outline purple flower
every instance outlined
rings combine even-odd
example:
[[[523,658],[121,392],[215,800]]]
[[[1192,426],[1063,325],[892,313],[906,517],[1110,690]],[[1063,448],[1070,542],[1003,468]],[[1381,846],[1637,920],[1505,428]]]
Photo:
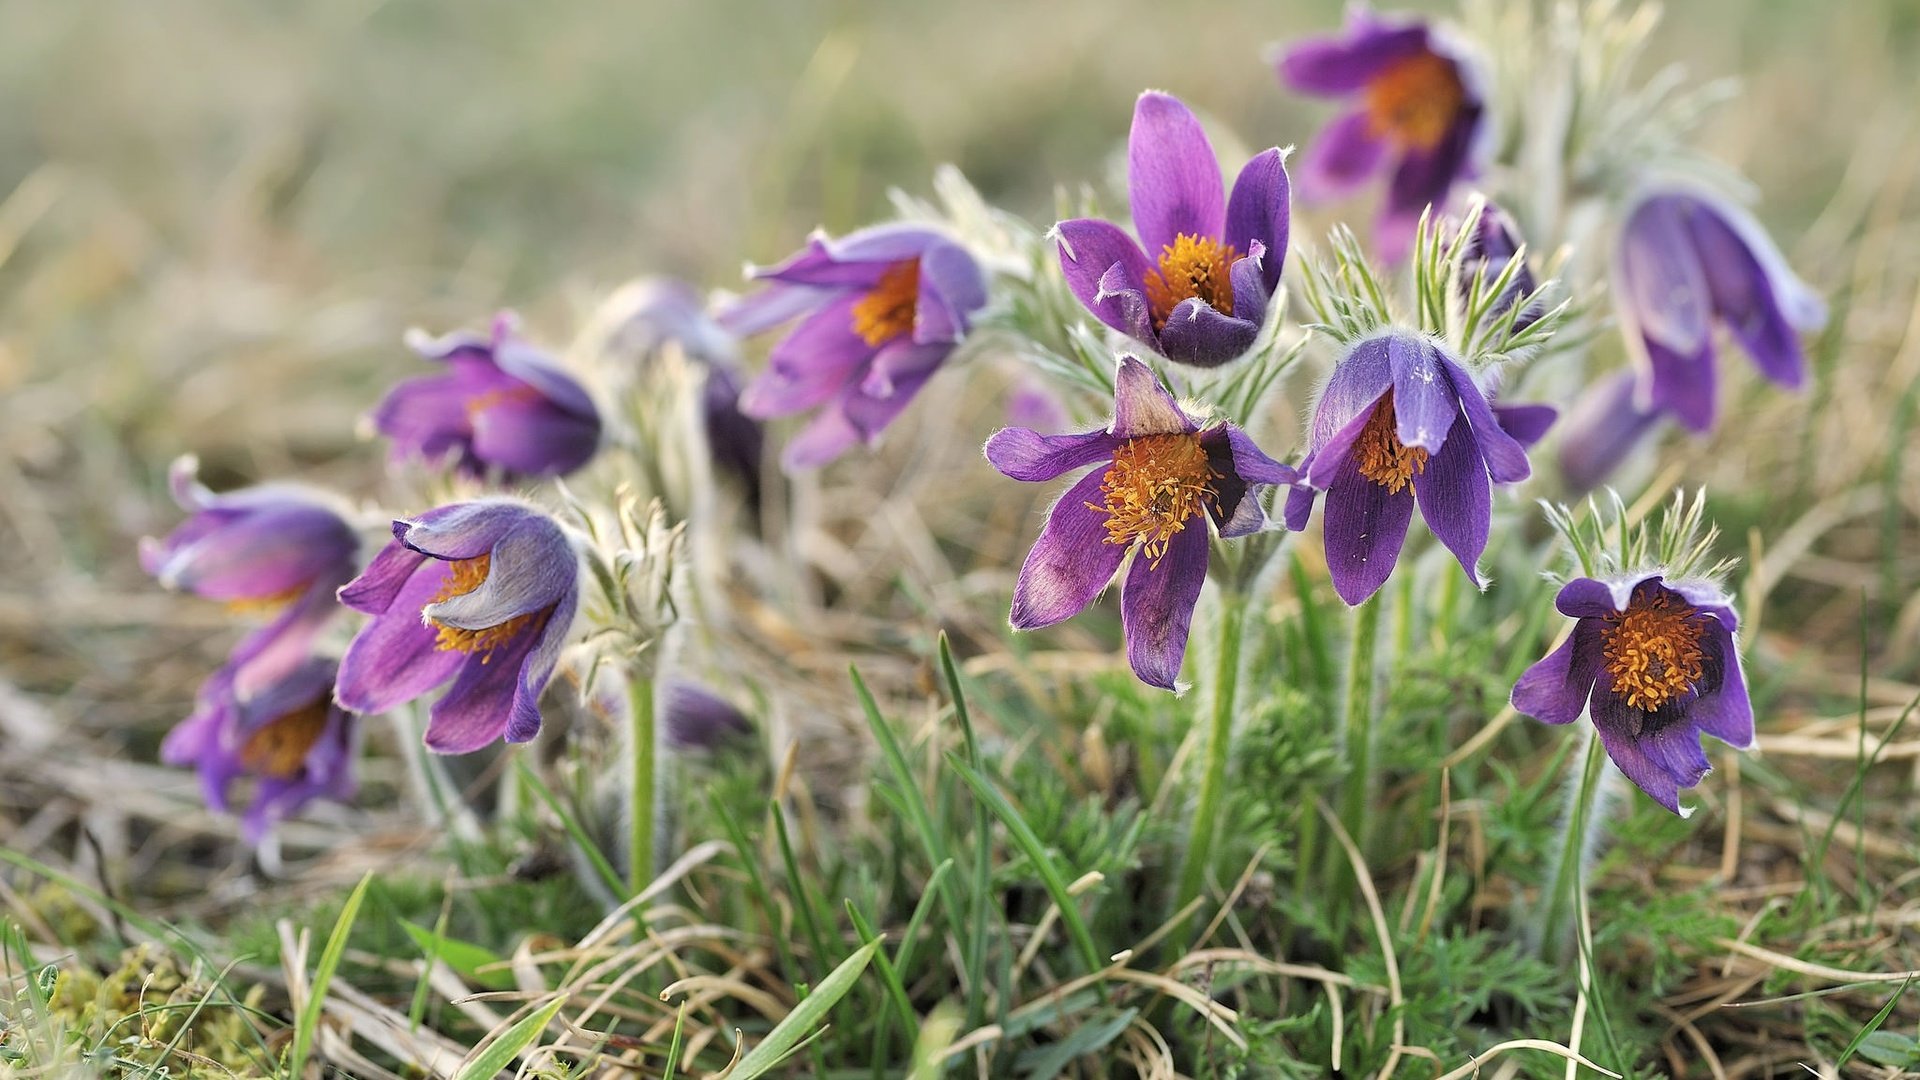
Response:
[[[407,342],[421,356],[447,364],[445,373],[405,380],[394,387],[371,415],[373,426],[392,441],[395,459],[414,457],[437,461],[449,458],[463,471],[478,477],[491,469],[522,477],[559,475],[575,471],[593,457],[602,432],[599,414],[587,392],[549,356],[518,337],[514,316],[505,312],[494,319],[490,338],[462,332],[435,338],[414,331]]]
[[[1116,378],[1114,420],[1109,427],[1081,434],[1043,435],[1026,428],[1002,428],[987,441],[984,453],[997,470],[1017,480],[1046,482],[1080,466],[1101,465],[1078,480],[1055,503],[1017,578],[1010,619],[1015,629],[1035,629],[1062,621],[1085,609],[1107,585],[1130,552],[1134,555],[1122,592],[1122,620],[1131,665],[1138,678],[1156,687],[1175,689],[1196,602],[1205,578],[1210,554],[1209,523],[1224,539],[1247,535],[1269,526],[1257,489],[1294,482],[1294,470],[1269,458],[1235,425],[1218,421],[1201,429],[1140,360],[1124,356]]]
[[[342,604],[374,616],[351,642],[341,662],[338,699],[345,708],[368,714],[385,712],[452,679],[452,687],[431,708],[425,742],[430,750],[450,754],[470,752],[504,736],[509,743],[530,741],[540,730],[539,697],[551,677],[578,603],[578,557],[559,525],[542,512],[508,499],[490,499],[441,507],[393,524],[394,541],[378,554],[366,571],[339,592]]]
[[[819,408],[812,421],[786,445],[781,464],[790,471],[821,466],[857,444],[872,445],[948,358],[987,299],[982,271],[966,250],[933,228],[896,223],[865,229],[836,240],[816,234],[804,250],[780,266],[752,270],[752,276],[772,284],[720,314],[721,326],[740,335],[756,335],[804,314],[804,320],[770,350],[767,370],[747,386],[739,400],[743,413],[764,420]]]
[[[311,656],[272,681],[245,694],[236,692],[229,667],[215,674],[201,690],[196,712],[174,728],[162,744],[161,759],[169,765],[196,767],[206,801],[215,811],[230,813],[230,794],[234,781],[245,776],[255,781],[243,819],[243,836],[248,844],[258,844],[271,826],[316,798],[351,799],[357,785],[353,772],[356,719],[333,703],[336,661]]]
[[[1491,288],[1523,245],[1517,227],[1499,207],[1489,202],[1485,204],[1474,231],[1463,244],[1463,273],[1460,280],[1461,293],[1465,293],[1469,280],[1477,278],[1483,288]],[[1533,294],[1538,287],[1529,267],[1522,260],[1507,285],[1494,300],[1489,312],[1495,318],[1501,317],[1524,298]],[[1514,332],[1522,331],[1536,323],[1545,312],[1537,301],[1531,304],[1515,318]]]
[[[1643,439],[1655,429],[1663,414],[1658,410],[1642,409],[1636,400],[1637,374],[1631,371],[1620,371],[1589,388],[1574,406],[1564,426],[1558,450],[1559,467],[1567,487],[1574,493],[1588,492],[1606,481]]]
[[[1817,329],[1825,322],[1824,302],[1794,275],[1763,230],[1747,213],[1721,199],[1671,188],[1643,194],[1629,209],[1613,265],[1615,303],[1630,352],[1644,367],[1637,403],[1645,411],[1668,411],[1692,432],[1710,431],[1716,417],[1713,328],[1717,322],[1731,333],[1766,378],[1791,390],[1805,385],[1806,362],[1796,331]]]
[[[1744,751],[1755,744],[1754,719],[1736,644],[1737,619],[1729,598],[1714,585],[1698,582],[1665,582],[1660,572],[1650,571],[1604,581],[1581,577],[1562,587],[1555,602],[1559,612],[1578,620],[1566,643],[1526,670],[1510,695],[1515,710],[1550,724],[1567,724],[1588,712],[1611,759],[1642,791],[1679,814],[1678,789],[1695,786],[1711,768],[1699,742],[1703,732]]]
[[[197,460],[189,454],[174,461],[168,475],[173,498],[191,516],[164,539],[142,538],[138,549],[141,566],[164,586],[220,601],[237,611],[271,613],[272,620],[238,644],[228,665],[231,679],[243,694],[277,679],[307,656],[314,638],[337,609],[334,593],[356,573],[359,542],[353,529],[324,494],[293,485],[271,483],[216,495],[197,481]]]
[[[1128,142],[1129,203],[1139,243],[1113,223],[1094,219],[1063,220],[1056,227],[1062,270],[1073,293],[1095,317],[1172,360],[1203,367],[1218,366],[1243,354],[1255,343],[1282,271],[1290,230],[1290,186],[1280,149],[1268,149],[1249,161],[1226,196],[1217,158],[1197,119],[1182,102],[1167,94],[1150,91],[1138,98]]]
[[[703,686],[687,680],[672,680],[666,687],[664,729],[669,745],[680,751],[711,751],[753,734],[752,724],[737,707]]]
[[[1304,529],[1317,491],[1327,492],[1323,542],[1335,591],[1350,605],[1357,605],[1377,591],[1395,567],[1416,501],[1429,527],[1477,584],[1485,584],[1476,569],[1491,527],[1491,483],[1513,483],[1526,479],[1531,472],[1525,448],[1502,424],[1468,370],[1429,339],[1406,331],[1389,331],[1358,343],[1337,365],[1316,407],[1300,484],[1290,492],[1284,509],[1288,529]],[[1525,434],[1534,434],[1540,418],[1531,406],[1509,418]]]
[[[1333,122],[1307,149],[1299,171],[1303,197],[1318,201],[1346,196],[1383,171],[1392,171],[1385,204],[1375,235],[1383,257],[1396,260],[1405,254],[1419,218],[1429,205],[1443,209],[1456,182],[1477,174],[1491,150],[1483,74],[1465,53],[1422,19],[1383,19],[1361,6],[1351,9],[1344,34],[1299,42],[1280,53],[1277,65],[1281,80],[1291,89],[1319,96],[1354,99],[1355,107]]]

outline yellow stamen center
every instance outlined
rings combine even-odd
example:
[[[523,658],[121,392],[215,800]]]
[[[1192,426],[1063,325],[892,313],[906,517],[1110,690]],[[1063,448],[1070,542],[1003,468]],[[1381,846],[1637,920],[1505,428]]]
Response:
[[[1107,543],[1128,544],[1143,539],[1145,554],[1154,568],[1165,555],[1169,540],[1216,499],[1215,475],[1196,433],[1172,433],[1136,437],[1119,446],[1102,481],[1103,504],[1086,503],[1088,508],[1107,513]]]
[[[494,390],[475,396],[466,402],[466,412],[470,420],[485,411],[498,405],[514,402],[531,402],[540,400],[542,396],[541,392],[531,385],[523,384]]]
[[[872,289],[852,306],[852,329],[870,346],[879,346],[911,332],[914,326],[919,298],[919,259],[909,259],[892,264],[886,269]]]
[[[516,616],[494,626],[476,629],[453,626],[435,619],[428,619],[437,629],[436,650],[483,654],[481,663],[488,663],[493,652],[539,619],[543,620],[548,612],[540,611]],[[484,553],[473,558],[449,561],[450,573],[446,582],[429,603],[438,603],[473,592],[486,581],[490,567],[490,553]]]
[[[224,606],[228,611],[238,615],[263,615],[275,613],[302,597],[314,584],[310,581],[297,584],[274,593],[258,596],[234,598],[224,601]]]
[[[1376,405],[1371,416],[1354,444],[1352,452],[1357,471],[1364,477],[1396,494],[1404,490],[1416,474],[1424,472],[1430,456],[1424,448],[1404,446],[1397,433],[1397,419],[1393,404],[1393,393],[1390,388]]]
[[[1213,239],[1182,233],[1177,235],[1174,244],[1162,247],[1157,270],[1147,272],[1144,283],[1154,329],[1163,328],[1174,308],[1184,300],[1198,297],[1220,313],[1232,315],[1233,299],[1229,271],[1238,254],[1234,248]]]
[[[1626,611],[1604,616],[1603,657],[1615,693],[1625,697],[1629,706],[1650,712],[1691,691],[1703,677],[1705,654],[1702,644],[1708,621],[1692,607],[1675,600],[1670,593],[1660,592],[1648,599],[1636,594]]]
[[[1393,141],[1408,149],[1431,150],[1444,139],[1467,98],[1455,63],[1438,55],[1423,51],[1389,66],[1369,84],[1366,93],[1366,109],[1373,135]]]
[[[265,777],[283,779],[294,777],[304,768],[308,754],[324,733],[331,711],[331,702],[328,696],[322,695],[306,706],[270,721],[252,733],[239,750],[240,763],[253,774]]]

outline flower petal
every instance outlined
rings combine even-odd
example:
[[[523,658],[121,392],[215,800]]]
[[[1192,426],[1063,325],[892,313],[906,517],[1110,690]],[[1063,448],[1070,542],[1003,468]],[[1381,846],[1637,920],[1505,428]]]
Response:
[[[491,549],[487,577],[473,590],[424,607],[420,615],[449,626],[476,631],[496,626],[518,617],[551,608],[566,594],[578,589],[578,556],[557,524],[543,515],[531,515],[505,534]]]
[[[1071,291],[1094,316],[1112,328],[1152,344],[1153,338],[1144,291],[1145,276],[1154,266],[1135,241],[1112,223],[1095,219],[1062,220],[1054,229],[1063,274]]]
[[[1662,415],[1657,411],[1640,409],[1635,401],[1638,375],[1631,370],[1616,372],[1599,385],[1590,388],[1576,404],[1562,427],[1558,453],[1559,468],[1568,487],[1577,494],[1592,490],[1608,479],[1649,433],[1655,430]]]
[[[891,223],[866,228],[836,239],[819,234],[809,237],[806,247],[784,263],[771,267],[755,268],[750,272],[755,278],[793,285],[871,289],[894,263],[920,257],[932,244],[945,240],[938,231],[909,223]]]
[[[570,636],[577,609],[577,593],[569,592],[562,599],[540,630],[534,648],[520,666],[518,683],[514,695],[511,714],[505,733],[505,740],[510,743],[530,742],[538,733],[542,718],[538,707],[539,699],[550,681],[563,648]]]
[[[1643,338],[1649,346],[1657,344],[1669,352],[1694,355],[1710,349],[1709,305],[1710,295],[1687,222],[1686,201],[1675,196],[1657,196],[1643,200],[1628,216],[1613,262],[1615,307],[1630,346]]]
[[[794,414],[822,404],[840,392],[862,363],[872,357],[876,349],[854,330],[852,310],[861,297],[852,293],[837,298],[817,310],[770,350],[767,369],[750,383],[739,398],[740,411],[751,417],[765,419]]]
[[[1463,417],[1456,416],[1454,427],[1438,453],[1432,454],[1424,471],[1414,475],[1413,482],[1420,511],[1430,530],[1455,556],[1475,586],[1484,589],[1487,583],[1477,566],[1487,544],[1491,520],[1491,492],[1486,467]]]
[[[1350,460],[1343,464],[1327,489],[1323,523],[1323,541],[1330,575],[1337,593],[1349,606],[1357,606],[1380,588],[1395,569],[1416,502],[1412,492],[1390,493],[1385,487],[1361,476]]]
[[[1173,246],[1178,235],[1220,240],[1225,216],[1223,179],[1212,147],[1195,115],[1177,99],[1162,92],[1148,91],[1138,99],[1128,142],[1128,177],[1130,205],[1136,231],[1149,258]]]
[[[589,462],[598,449],[601,429],[597,414],[584,416],[561,409],[546,398],[506,398],[477,411],[472,415],[472,448],[474,456],[486,463],[528,476],[565,475]]]
[[[1393,368],[1389,360],[1391,335],[1382,334],[1357,343],[1336,364],[1316,403],[1309,439],[1311,451],[1319,451],[1355,420],[1367,417],[1393,381]]]
[[[1283,523],[1289,531],[1299,532],[1304,531],[1309,522],[1314,501],[1318,493],[1315,488],[1302,484],[1296,484],[1288,489],[1283,511]]]
[[[1296,91],[1323,96],[1343,96],[1363,89],[1392,64],[1429,50],[1428,29],[1423,22],[1388,23],[1358,9],[1351,16],[1344,34],[1307,39],[1288,47],[1280,56],[1276,67],[1283,82]]]
[[[501,539],[526,520],[545,518],[543,514],[513,500],[493,497],[435,508],[412,519],[395,520],[394,537],[413,550],[444,560],[464,560],[490,552]]]
[[[1720,681],[1711,691],[1702,694],[1691,704],[1690,717],[1700,730],[1721,740],[1738,750],[1750,750],[1757,744],[1753,710],[1734,633],[1728,625],[1716,619],[1709,629],[1712,646],[1711,654],[1718,659]]]
[[[512,384],[503,378],[498,386],[476,385],[454,374],[439,374],[403,380],[392,387],[369,417],[374,429],[393,442],[392,453],[399,459],[414,457],[436,462],[452,451],[463,450],[472,433],[468,402],[492,389],[505,389]]]
[[[1282,152],[1275,147],[1256,155],[1245,165],[1235,181],[1227,204],[1224,241],[1239,251],[1251,253],[1255,241],[1265,247],[1260,266],[1266,292],[1269,296],[1279,285],[1290,238],[1290,185]]]
[[[1120,441],[1103,429],[1080,434],[1043,435],[1026,428],[1010,427],[1002,429],[989,438],[984,447],[985,456],[994,467],[1008,477],[1023,481],[1049,481],[1074,469],[1109,460]]]
[[[423,741],[429,750],[442,754],[462,754],[480,749],[503,737],[513,716],[521,665],[533,651],[539,636],[529,627],[485,655],[454,654],[464,661],[451,687],[431,708]]]
[[[1442,368],[1459,399],[1460,407],[1470,426],[1492,481],[1499,484],[1517,483],[1527,479],[1532,473],[1526,449],[1500,425],[1487,399],[1469,372],[1450,357],[1441,353]]]
[[[1492,412],[1497,425],[1524,448],[1530,448],[1544,437],[1558,417],[1558,410],[1549,404],[1530,404],[1492,405]]]
[[[1242,356],[1254,345],[1261,328],[1259,324],[1222,313],[1197,298],[1183,300],[1176,306],[1159,332],[1161,350],[1168,358],[1198,367],[1209,368],[1216,367]]]
[[[1717,413],[1717,397],[1713,347],[1710,341],[1696,353],[1686,354],[1673,351],[1650,339],[1645,342],[1648,378],[1642,385],[1642,395],[1649,410],[1671,414],[1685,427],[1696,433],[1704,433],[1712,429]]]
[[[379,714],[418,697],[451,678],[466,658],[466,654],[436,648],[437,630],[421,621],[419,612],[442,590],[451,572],[447,562],[426,561],[399,592],[387,611],[364,624],[341,658],[336,698],[345,709],[364,714]]]
[[[1156,567],[1143,551],[1136,553],[1121,598],[1122,623],[1131,668],[1144,683],[1179,693],[1177,678],[1182,664],[1194,610],[1205,580],[1211,544],[1206,528],[1196,521],[1170,538],[1164,556]]]
[[[1600,623],[1582,618],[1577,621],[1567,640],[1523,673],[1511,692],[1510,701],[1517,712],[1549,724],[1563,725],[1578,720],[1585,711],[1603,660]]]
[[[1102,504],[1101,490],[1104,470],[1094,470],[1070,487],[1048,512],[1045,525],[1020,570],[1013,595],[1010,622],[1015,629],[1030,630],[1058,623],[1082,611],[1107,586],[1128,550],[1128,545],[1108,543],[1106,511],[1092,508]]]
[[[1723,219],[1703,205],[1687,217],[1715,314],[1727,325],[1765,377],[1782,386],[1795,390],[1805,385],[1807,370],[1805,356],[1796,332],[1782,306],[1775,281],[1743,237]],[[1776,256],[1774,262],[1784,270],[1784,261]]]
[[[1129,439],[1147,435],[1192,432],[1196,427],[1151,369],[1135,357],[1123,355],[1120,359],[1115,381],[1115,416],[1109,431],[1115,438]]]
[[[1303,200],[1316,203],[1333,201],[1351,195],[1380,172],[1385,161],[1388,144],[1374,133],[1372,117],[1364,110],[1344,114],[1319,133],[1307,146],[1299,166],[1298,184]]]
[[[986,285],[979,265],[963,247],[943,239],[930,244],[919,260],[920,283],[913,338],[916,343],[951,343],[959,340],[967,331],[971,314],[985,306],[987,300]]]
[[[742,337],[752,336],[764,332],[813,310],[841,293],[836,289],[775,283],[747,296],[734,300],[716,313],[715,320],[727,333]]]
[[[1461,413],[1460,402],[1442,355],[1432,342],[1412,334],[1396,333],[1387,338],[1389,363],[1392,371],[1397,436],[1403,445],[1424,449],[1431,454],[1439,452]]]
[[[1693,723],[1680,721],[1649,728],[1646,713],[1632,707],[1605,687],[1603,678],[1591,699],[1590,712],[1608,755],[1619,769],[1648,795],[1673,812],[1686,816],[1678,801],[1678,789],[1694,787],[1711,769],[1700,743],[1698,730]]]
[[[396,540],[386,545],[359,576],[338,590],[338,599],[341,604],[354,610],[373,615],[384,614],[393,604],[397,596],[427,557]]]
[[[1267,250],[1264,244],[1257,240],[1250,242],[1248,253],[1234,261],[1229,271],[1233,317],[1253,325],[1257,330],[1264,326],[1271,289],[1264,279]]]

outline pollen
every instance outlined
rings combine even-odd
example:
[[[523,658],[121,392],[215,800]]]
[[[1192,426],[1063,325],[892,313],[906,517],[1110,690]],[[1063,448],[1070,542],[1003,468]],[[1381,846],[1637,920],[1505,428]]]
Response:
[[[1667,592],[1657,592],[1649,598],[1636,594],[1625,611],[1604,616],[1603,645],[1604,665],[1615,693],[1625,698],[1630,707],[1651,712],[1692,691],[1703,677],[1706,655],[1702,645],[1708,619]]]
[[[241,747],[239,754],[241,764],[254,775],[285,780],[297,775],[304,768],[308,754],[324,733],[331,710],[329,698],[323,695],[305,707],[276,718],[253,732]]]
[[[1397,433],[1397,419],[1393,403],[1393,392],[1390,388],[1375,406],[1372,414],[1353,445],[1352,453],[1356,468],[1360,475],[1396,494],[1406,489],[1415,475],[1425,471],[1430,456],[1424,448],[1404,446]]]
[[[1117,449],[1102,482],[1102,504],[1086,503],[1088,508],[1106,513],[1107,543],[1126,545],[1142,539],[1149,564],[1156,568],[1167,551],[1168,542],[1215,500],[1215,474],[1196,434],[1170,433],[1132,438]]]
[[[517,402],[536,402],[542,399],[542,393],[532,385],[523,384],[489,391],[475,396],[465,402],[465,410],[470,419],[487,410],[499,405]]]
[[[914,328],[919,296],[919,259],[909,259],[890,264],[870,291],[852,305],[852,329],[870,346],[879,346],[911,332]]]
[[[1369,84],[1366,93],[1366,110],[1374,136],[1389,139],[1408,149],[1431,150],[1443,141],[1465,103],[1466,92],[1454,62],[1430,52],[1420,52],[1390,65]]]
[[[481,663],[489,662],[493,651],[519,635],[538,619],[543,621],[547,612],[529,612],[490,627],[474,629],[453,626],[435,619],[428,620],[437,630],[435,648],[439,650],[481,654]],[[449,578],[428,603],[438,603],[475,591],[486,581],[490,568],[490,552],[472,558],[450,561]]]
[[[224,606],[228,611],[238,615],[258,615],[275,613],[302,597],[313,584],[309,580],[269,594],[235,598],[224,601]]]
[[[1162,329],[1176,306],[1188,298],[1199,298],[1220,313],[1231,315],[1234,309],[1229,270],[1238,255],[1235,248],[1209,238],[1183,233],[1177,235],[1174,244],[1162,247],[1157,269],[1146,273],[1144,284],[1154,329]]]

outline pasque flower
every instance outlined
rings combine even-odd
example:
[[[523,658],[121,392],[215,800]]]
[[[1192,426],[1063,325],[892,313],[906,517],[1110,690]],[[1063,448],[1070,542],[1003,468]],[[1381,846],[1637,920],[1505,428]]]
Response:
[[[1551,724],[1567,724],[1589,714],[1609,756],[1628,778],[1666,808],[1682,814],[1677,791],[1696,785],[1711,768],[1699,741],[1703,732],[1742,750],[1755,745],[1754,719],[1736,643],[1737,619],[1729,597],[1712,583],[1667,580],[1656,570],[1602,580],[1582,577],[1563,586],[1556,599],[1557,610],[1577,621],[1565,643],[1524,672],[1511,693],[1516,711]]]
[[[1670,412],[1688,429],[1701,433],[1713,427],[1717,412],[1713,331],[1716,324],[1726,328],[1768,380],[1794,390],[1804,385],[1807,365],[1796,331],[1818,329],[1825,321],[1824,302],[1789,270],[1782,255],[1750,215],[1727,201],[1691,190],[1654,188],[1642,194],[1629,209],[1614,258],[1613,275],[1615,305],[1630,353],[1641,363],[1644,376],[1637,399],[1642,412]]]
[[[1096,219],[1060,221],[1055,230],[1063,272],[1074,294],[1097,318],[1170,359],[1208,368],[1245,354],[1259,334],[1286,255],[1290,224],[1290,188],[1281,150],[1269,148],[1242,168],[1230,194],[1225,194],[1218,160],[1196,117],[1177,98],[1151,90],[1137,100],[1128,146],[1129,202],[1138,242],[1113,223]]]
[[[669,746],[681,751],[713,751],[750,736],[754,730],[752,724],[737,707],[705,686],[690,680],[676,679],[667,684],[665,694],[664,729]]]
[[[1386,19],[1358,5],[1351,10],[1343,34],[1306,40],[1281,50],[1276,61],[1280,78],[1289,88],[1309,94],[1353,100],[1354,107],[1336,120],[1309,145],[1298,171],[1303,198],[1322,200],[1346,196],[1383,171],[1391,174],[1375,241],[1385,257],[1398,258],[1406,252],[1419,217],[1429,205],[1442,210],[1457,181],[1477,174],[1491,151],[1483,73],[1467,54],[1427,21],[1415,18]]]
[[[356,719],[333,702],[337,663],[330,658],[310,657],[247,693],[237,691],[229,669],[223,669],[203,686],[195,713],[172,730],[162,744],[161,759],[169,764],[196,768],[207,804],[217,811],[230,813],[233,783],[247,777],[253,781],[243,818],[243,836],[250,845],[261,841],[271,826],[316,798],[351,799],[357,783],[353,771]]]
[[[1638,375],[1632,371],[1617,371],[1587,389],[1572,408],[1561,432],[1558,454],[1559,467],[1567,488],[1576,494],[1591,491],[1606,482],[1648,434],[1654,431],[1664,414],[1657,409],[1643,408],[1637,400]]]
[[[857,444],[873,444],[949,357],[986,301],[984,274],[970,254],[942,232],[922,225],[892,224],[863,229],[838,240],[816,234],[804,250],[779,266],[751,270],[752,276],[770,285],[720,313],[720,325],[742,337],[764,332],[803,315],[805,319],[769,351],[767,369],[746,387],[738,400],[745,415],[766,419],[818,409],[812,421],[786,445],[781,462],[789,471],[821,466]]]
[[[168,475],[172,496],[190,516],[164,539],[142,538],[139,547],[140,563],[164,586],[223,602],[236,611],[269,614],[272,619],[237,645],[226,669],[228,679],[246,694],[275,679],[307,656],[314,637],[338,608],[333,594],[356,573],[359,542],[353,529],[325,494],[290,484],[257,485],[216,495],[197,480],[198,460],[188,454],[174,461]]]
[[[997,470],[1019,481],[1045,482],[1087,465],[1099,466],[1074,483],[1052,507],[1039,537],[1018,574],[1010,617],[1015,629],[1035,629],[1062,621],[1085,609],[1107,585],[1130,552],[1133,557],[1122,592],[1121,609],[1130,665],[1142,681],[1175,690],[1195,605],[1207,574],[1211,531],[1226,539],[1251,534],[1269,526],[1258,496],[1260,487],[1292,483],[1295,470],[1267,457],[1239,427],[1218,420],[1203,425],[1181,407],[1144,363],[1124,356],[1116,378],[1114,419],[1107,428],[1076,434],[1045,435],[1020,427],[1000,429],[987,441],[984,453]]]
[[[1429,527],[1477,584],[1484,584],[1476,567],[1491,528],[1491,483],[1515,483],[1530,476],[1530,467],[1523,443],[1506,430],[1468,370],[1433,340],[1405,330],[1391,330],[1359,342],[1337,365],[1316,406],[1300,483],[1290,493],[1284,510],[1288,529],[1304,529],[1317,493],[1325,491],[1324,544],[1335,591],[1352,606],[1377,592],[1396,566],[1416,501]],[[1528,407],[1510,420],[1537,438],[1538,407]]]
[[[404,380],[392,389],[370,417],[374,428],[392,441],[395,458],[450,459],[461,471],[480,476],[495,468],[509,475],[526,477],[560,475],[575,471],[592,458],[600,442],[601,418],[589,394],[555,360],[518,336],[515,318],[505,312],[495,318],[489,335],[456,333],[436,338],[416,332],[409,335],[408,344],[423,357],[446,364],[444,373]]]
[[[1478,280],[1482,289],[1492,288],[1521,248],[1522,242],[1517,228],[1507,214],[1490,201],[1484,205],[1471,234],[1464,239],[1461,284],[1463,292],[1471,280]],[[1538,286],[1529,266],[1522,260],[1498,297],[1494,298],[1489,313],[1497,318],[1537,290]],[[1536,300],[1516,316],[1513,329],[1518,333],[1539,321],[1544,311]]]
[[[340,591],[341,603],[373,616],[352,641],[340,663],[339,703],[358,713],[382,713],[452,680],[451,688],[432,706],[424,742],[437,753],[465,753],[504,737],[509,742],[531,741],[541,726],[538,699],[551,677],[578,607],[578,556],[560,526],[546,514],[513,500],[492,499],[449,505],[392,525],[394,538],[361,575]]]

